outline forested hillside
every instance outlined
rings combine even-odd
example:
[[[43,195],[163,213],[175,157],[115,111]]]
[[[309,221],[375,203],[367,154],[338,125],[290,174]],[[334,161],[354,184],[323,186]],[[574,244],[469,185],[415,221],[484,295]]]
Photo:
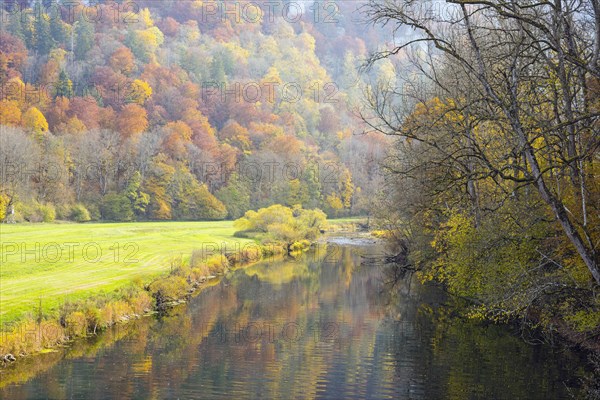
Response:
[[[81,3],[20,1],[4,3],[0,42],[0,101],[1,145],[0,218],[15,221],[49,221],[55,218],[78,220],[181,220],[239,218],[245,211],[277,203],[323,209],[331,216],[367,213],[368,195],[376,192],[381,180],[377,167],[386,142],[382,136],[362,135],[361,119],[353,111],[366,85],[393,80],[396,74],[392,61],[383,64],[365,75],[358,75],[357,68],[383,36],[354,23],[358,2],[274,2],[270,5],[249,2],[155,1]]]

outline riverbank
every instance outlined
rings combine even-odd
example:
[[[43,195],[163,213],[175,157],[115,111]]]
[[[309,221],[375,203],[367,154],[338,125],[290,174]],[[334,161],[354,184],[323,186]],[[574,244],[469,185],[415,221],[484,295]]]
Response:
[[[5,363],[11,363],[20,358],[50,351],[55,348],[106,330],[118,324],[122,324],[141,317],[164,312],[168,309],[186,302],[204,289],[218,282],[218,278],[233,269],[249,266],[269,255],[274,255],[271,248],[255,245],[252,250],[248,249],[235,253],[220,253],[199,261],[194,253],[188,263],[172,264],[170,272],[166,275],[157,276],[146,282],[138,281],[127,286],[121,287],[113,292],[61,304],[55,313],[44,315],[42,312],[38,318],[29,315],[13,324],[10,330],[3,331],[0,343],[0,360]]]
[[[568,399],[567,390],[577,390],[581,362],[573,352],[556,350],[548,345],[530,346],[504,326],[487,325],[453,317],[446,303],[447,296],[434,285],[420,285],[416,279],[406,279],[396,286],[397,296],[391,298],[383,292],[387,275],[383,266],[364,265],[365,257],[382,255],[381,241],[374,245],[344,245],[347,235],[333,233],[329,241],[299,256],[263,262],[228,273],[211,287],[203,288],[198,295],[159,318],[143,318],[113,327],[100,334],[80,340],[57,352],[26,358],[0,371],[2,381],[18,382],[0,390],[1,398],[212,398],[243,397],[264,398],[312,397],[411,398],[420,399],[463,398]]]
[[[189,222],[185,223],[86,224],[34,224],[1,226],[3,257],[0,273],[0,306],[2,322],[0,342],[0,362],[11,363],[20,357],[41,353],[81,338],[106,330],[112,326],[158,312],[186,301],[228,270],[253,264],[268,257],[276,257],[285,252],[285,248],[274,245],[260,245],[251,239],[234,237],[233,222]],[[358,219],[331,220],[331,230],[355,230]]]
[[[429,253],[429,259],[423,259],[421,254],[411,254],[411,250],[423,253],[423,249],[417,243],[406,240],[402,241],[389,230],[371,231],[371,236],[386,240],[394,255],[387,259],[388,263],[395,266],[393,276],[402,278],[407,273],[414,273],[422,284],[431,283],[442,288],[457,300],[456,313],[466,320],[473,320],[488,324],[509,326],[516,331],[529,343],[546,343],[562,348],[570,348],[582,353],[590,360],[587,366],[591,376],[600,377],[600,320],[596,311],[585,308],[579,298],[586,296],[594,297],[593,285],[572,285],[555,283],[541,287],[532,286],[518,294],[523,298],[521,307],[516,307],[510,303],[487,303],[477,296],[478,292],[474,291],[471,297],[463,295],[452,286],[456,277],[446,270],[445,275],[435,273],[435,269],[444,270],[446,266]],[[585,383],[591,392],[596,391],[597,397],[591,398],[600,398],[600,386],[594,378]]]
[[[273,249],[264,248],[251,240],[234,237],[233,223],[228,221],[216,222],[185,222],[181,223],[159,222],[120,224],[24,224],[0,226],[2,257],[0,268],[0,362],[10,363],[21,357],[46,351],[129,320],[153,313],[180,302],[232,267],[251,264],[266,255],[276,253]]]
[[[103,344],[94,347],[94,353],[104,346],[111,345],[124,338],[129,332],[130,322],[157,314],[167,314],[167,310],[186,303],[200,294],[206,289],[218,284],[223,276],[238,269],[249,267],[260,261],[274,260],[283,254],[284,246],[279,253],[271,246],[254,245],[251,249],[238,252],[221,253],[199,261],[197,252],[192,253],[189,264],[176,265],[167,275],[160,276],[141,286],[134,285],[118,290],[111,300],[97,297],[78,302],[62,305],[59,319],[48,318],[38,321],[30,318],[18,322],[12,332],[2,332],[0,364],[6,367],[17,367],[8,369],[0,368],[0,388],[15,383],[24,381],[46,370],[61,360],[62,349],[80,348],[73,354],[79,354],[86,349],[86,341],[100,337]]]
[[[135,283],[168,273],[177,263],[188,263],[194,250],[204,250],[210,252],[233,251],[255,243],[251,240],[234,237],[233,223],[228,221],[214,222],[169,222],[66,224],[0,224],[0,245],[2,252],[0,275],[0,317],[3,327],[27,316],[49,315],[56,312],[61,304],[85,300],[92,297],[105,295]]]

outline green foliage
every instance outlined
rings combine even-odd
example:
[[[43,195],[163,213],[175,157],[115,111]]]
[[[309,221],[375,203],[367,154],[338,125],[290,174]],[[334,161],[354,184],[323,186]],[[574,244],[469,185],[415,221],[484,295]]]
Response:
[[[134,216],[133,208],[129,199],[125,194],[110,193],[104,197],[100,206],[100,211],[103,219],[110,221],[132,221]]]
[[[150,62],[154,60],[156,51],[164,41],[164,34],[156,27],[155,26],[142,30],[129,30],[126,42],[135,56],[145,62]]]
[[[86,207],[82,204],[75,204],[71,209],[70,216],[69,216],[71,220],[78,222],[87,222],[91,220],[91,217],[89,212]]]
[[[306,240],[315,240],[319,235],[321,230],[324,229],[326,222],[326,215],[320,210],[306,210],[298,206],[291,208],[280,205],[275,205],[256,211],[249,211],[241,218],[235,221],[234,225],[239,231],[256,232],[265,233],[263,241],[282,241],[286,243],[290,246],[297,242],[303,243]]]
[[[34,202],[30,203],[18,203],[14,210],[18,214],[18,218],[28,222],[53,222],[56,217],[56,210],[54,205],[45,203]]]
[[[65,70],[61,70],[59,74],[58,81],[55,88],[55,97],[61,97],[71,98],[73,95],[73,91],[72,82],[69,78]]]
[[[175,172],[169,192],[173,202],[173,215],[176,219],[191,220],[217,220],[224,219],[227,214],[226,207],[214,196],[210,193],[205,185],[200,185],[192,174],[186,169],[181,168]]]
[[[422,275],[425,280],[434,279],[445,282],[453,293],[474,299],[491,307],[503,308],[508,305],[502,294],[504,289],[517,284],[521,288],[527,287],[535,283],[535,278],[523,276],[522,271],[526,270],[532,261],[540,255],[536,252],[537,242],[533,238],[542,232],[541,227],[534,224],[525,229],[508,215],[500,213],[488,216],[477,227],[473,218],[455,211],[449,211],[447,220],[435,234],[432,246],[439,255],[430,268]],[[507,308],[520,307],[519,302],[523,299],[518,296],[511,298],[511,306]],[[519,222],[527,222],[526,217]]]
[[[341,100],[346,95],[343,88],[324,87],[327,82],[337,82],[344,57],[355,61],[364,50],[355,40],[340,40],[341,48],[317,52],[322,40],[317,27],[306,26],[296,31],[283,19],[265,32],[223,22],[199,27],[190,3],[169,7],[149,6],[140,10],[137,23],[98,25],[92,16],[78,16],[75,22],[39,12],[43,2],[23,2],[23,12],[7,15],[6,28],[12,35],[0,45],[2,81],[15,85],[11,93],[24,93],[52,80],[53,98],[40,102],[29,96],[7,99],[2,123],[20,127],[38,140],[27,159],[25,169],[51,172],[54,165],[61,169],[61,182],[55,186],[32,177],[15,190],[27,202],[37,199],[56,204],[85,203],[92,219],[102,218],[101,210],[119,220],[129,220],[129,212],[122,202],[124,216],[115,216],[101,200],[108,193],[124,194],[129,200],[135,218],[156,220],[240,218],[248,210],[279,204],[321,209],[345,215],[355,211],[356,195],[354,185],[368,188],[378,185],[368,173],[353,176],[361,167],[349,169],[343,165],[377,159],[383,152],[378,143],[349,134],[355,122]],[[205,84],[211,81],[228,85],[209,99]],[[255,171],[236,171],[236,166],[247,162],[262,169],[254,179],[248,179]],[[300,101],[284,101],[283,95],[294,97],[296,89],[300,89]],[[328,207],[327,195],[334,196],[339,209]],[[48,154],[47,145],[54,150],[40,162],[35,161],[37,154]],[[283,91],[283,82],[293,82],[299,86]],[[132,157],[143,161],[132,170],[129,166]],[[60,219],[70,219],[68,209],[64,209]],[[254,93],[254,82],[258,83],[259,93]],[[104,13],[109,9],[101,4],[99,9]],[[240,83],[244,92],[238,99]],[[247,100],[257,94],[257,101]],[[115,198],[107,200],[118,206]],[[180,20],[188,14],[190,21]],[[200,171],[209,164],[209,171]]]
[[[71,27],[71,29],[75,29],[76,40],[75,42],[74,53],[77,60],[83,60],[86,58],[87,54],[92,48],[94,44],[94,25],[85,18],[81,18],[74,24],[75,28]]]
[[[34,22],[35,30],[35,48],[39,55],[47,55],[54,46],[54,42],[52,38],[50,27],[50,17],[46,14],[41,14],[41,13],[35,17],[35,24]],[[38,9],[41,9],[41,5],[38,5]]]
[[[250,191],[248,187],[248,183],[240,179],[238,174],[234,173],[230,178],[227,184],[216,192],[215,196],[227,207],[228,218],[235,219],[240,218],[250,207]]]
[[[42,216],[42,221],[45,222],[51,222],[55,220],[56,214],[55,207],[51,204],[40,204],[39,206],[39,210]]]
[[[50,30],[52,38],[55,43],[62,43],[67,42],[69,33],[69,29],[68,25],[59,18],[53,15],[50,19]]]
[[[140,190],[142,181],[141,175],[139,171],[136,171],[130,180],[128,184],[126,189],[125,194],[130,201],[135,215],[144,215],[150,201],[150,196]]]
[[[596,330],[600,325],[600,311],[580,310],[571,315],[567,315],[565,319],[576,331],[581,332],[587,332]]]

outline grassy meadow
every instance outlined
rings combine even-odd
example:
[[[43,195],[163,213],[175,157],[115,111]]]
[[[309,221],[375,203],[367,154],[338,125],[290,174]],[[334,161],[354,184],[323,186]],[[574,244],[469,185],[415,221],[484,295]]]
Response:
[[[137,280],[147,281],[152,277],[169,271],[174,262],[180,260],[187,261],[194,250],[205,248],[226,247],[228,252],[252,241],[233,237],[233,223],[229,221],[213,222],[174,222],[59,224],[0,224],[0,316],[2,324],[7,324],[28,314],[37,315],[40,303],[44,312],[54,310],[63,302],[81,300],[126,286]]]

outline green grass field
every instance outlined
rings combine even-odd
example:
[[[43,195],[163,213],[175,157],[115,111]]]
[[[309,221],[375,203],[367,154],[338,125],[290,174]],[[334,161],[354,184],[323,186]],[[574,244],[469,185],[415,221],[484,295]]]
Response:
[[[139,277],[144,281],[170,270],[172,262],[178,259],[188,260],[194,250],[225,246],[229,252],[252,241],[233,237],[234,229],[231,221],[214,222],[175,222],[64,224],[34,224],[0,225],[0,317],[3,324],[16,320],[28,313],[35,314],[39,308],[40,300],[44,311],[52,310],[65,301],[79,300],[128,285]]]

